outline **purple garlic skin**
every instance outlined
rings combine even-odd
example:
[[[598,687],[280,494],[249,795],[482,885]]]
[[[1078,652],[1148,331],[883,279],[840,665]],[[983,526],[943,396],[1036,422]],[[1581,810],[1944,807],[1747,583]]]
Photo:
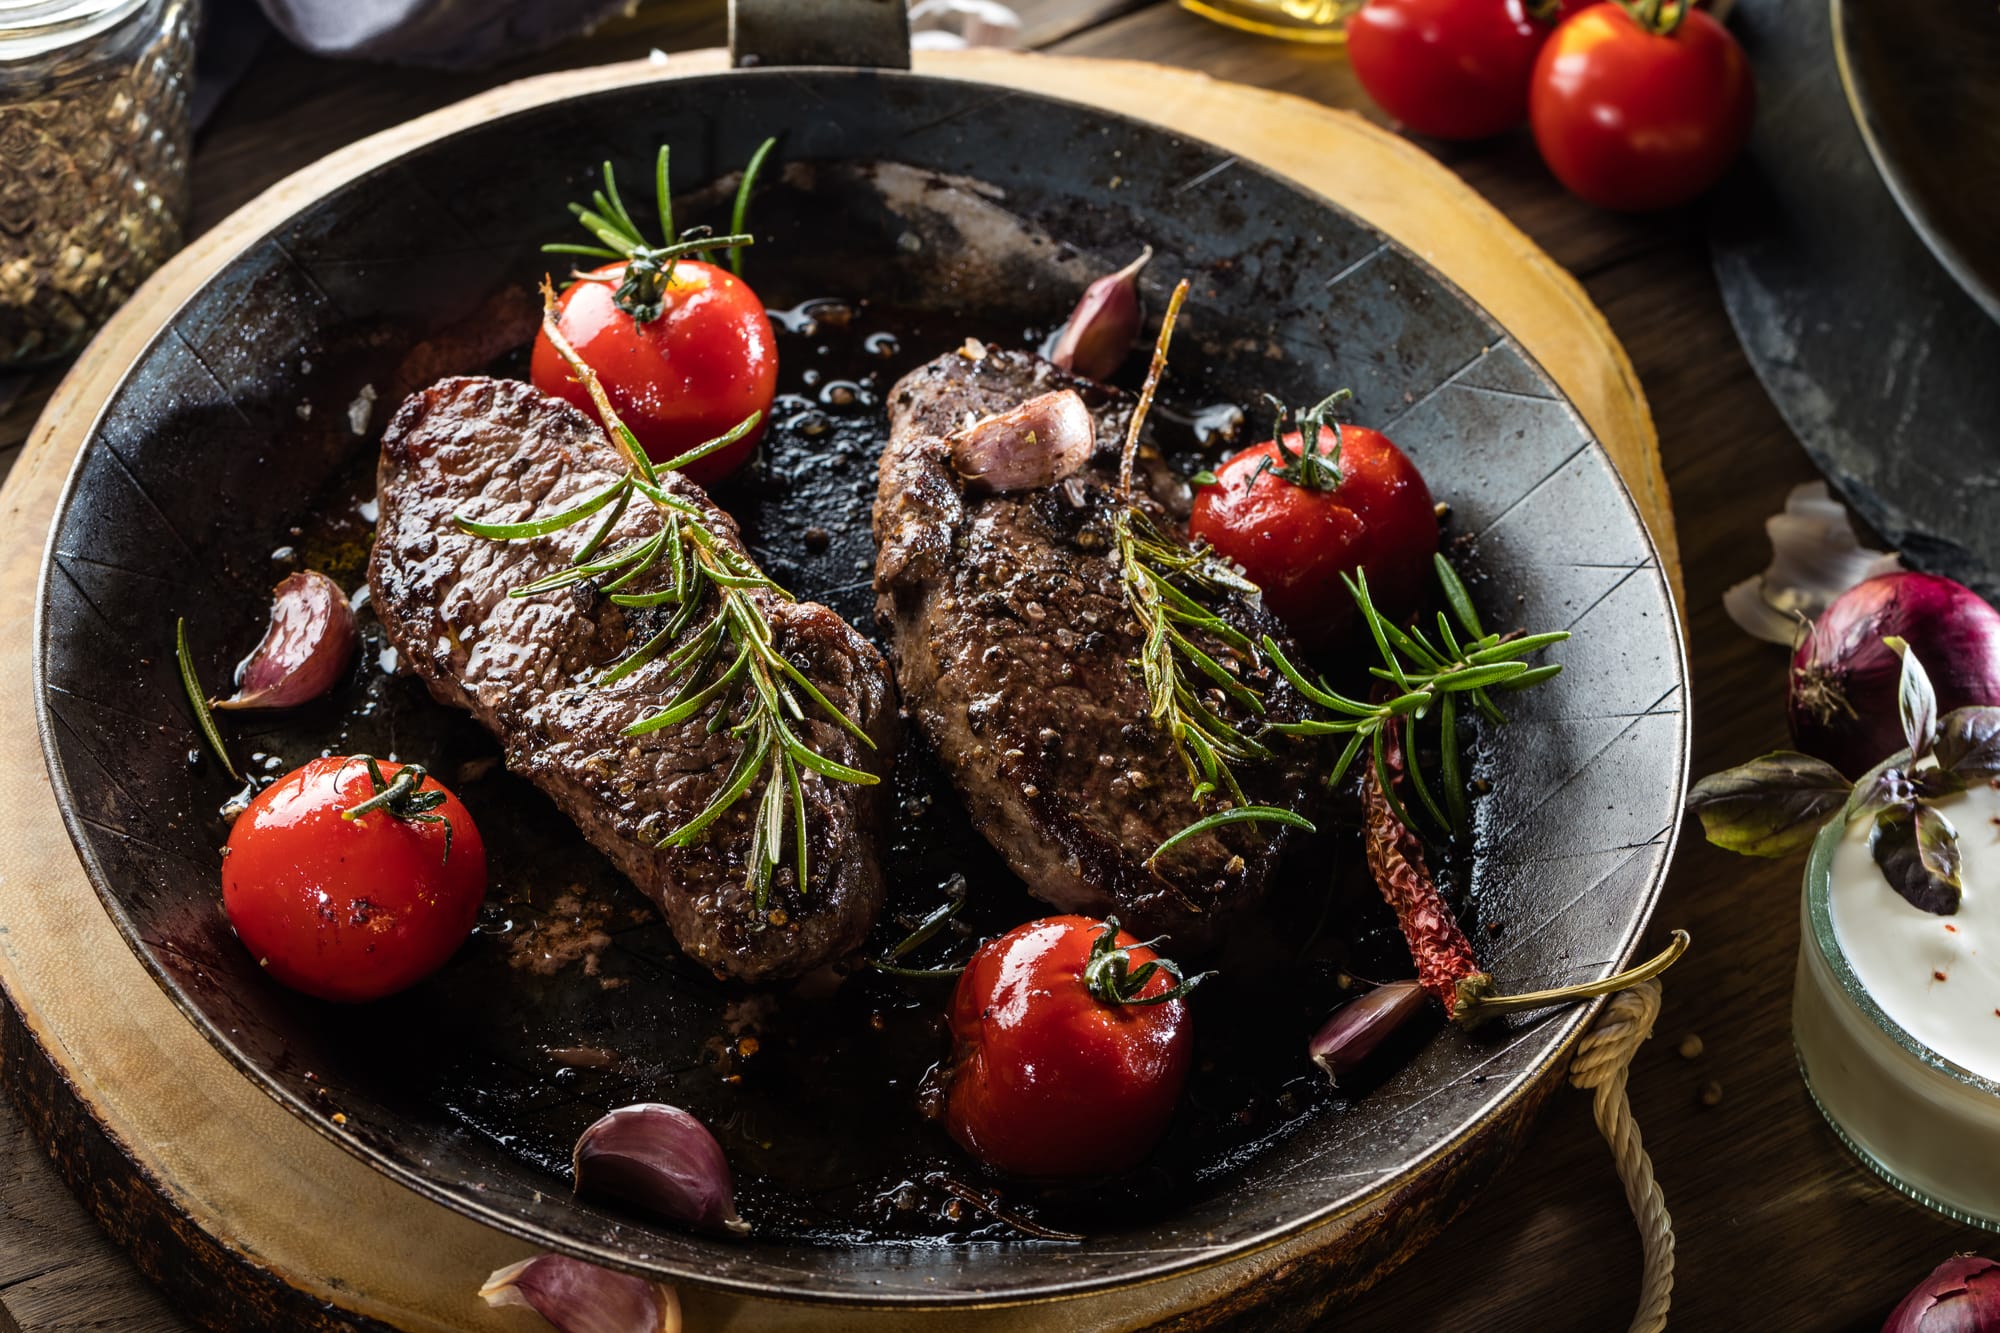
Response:
[[[588,1127],[578,1140],[573,1157],[574,1184],[578,1194],[616,1200],[697,1229],[745,1235],[751,1228],[736,1212],[733,1197],[733,1177],[721,1147],[709,1130],[688,1112],[666,1104],[642,1103],[613,1110]]]
[[[1958,1255],[1939,1265],[1896,1306],[1883,1326],[1883,1333],[2000,1333],[2000,1263],[1975,1255]]]
[[[237,692],[230,698],[212,703],[217,710],[277,709],[297,706],[321,697],[341,681],[354,659],[359,643],[354,614],[342,589],[324,574],[309,570],[287,576],[274,590],[270,620],[262,640],[239,668]]]
[[[1363,1064],[1380,1045],[1424,1009],[1427,995],[1418,981],[1408,980],[1383,984],[1336,1010],[1309,1041],[1308,1051],[1312,1059],[1334,1083]]]
[[[682,1319],[677,1293],[670,1287],[562,1255],[542,1254],[493,1272],[478,1294],[492,1307],[521,1306],[532,1309],[562,1333],[681,1333]]]
[[[1095,448],[1094,425],[1088,408],[1076,390],[1064,389],[1037,396],[1009,410],[972,423],[950,441],[953,469],[968,482],[968,488],[998,493],[1046,488],[1087,464]]]
[[[1137,259],[1123,269],[1092,282],[1081,297],[1056,342],[1050,358],[1057,367],[1087,378],[1105,380],[1114,375],[1132,350],[1141,326],[1142,317],[1137,276],[1153,255],[1149,245]]]

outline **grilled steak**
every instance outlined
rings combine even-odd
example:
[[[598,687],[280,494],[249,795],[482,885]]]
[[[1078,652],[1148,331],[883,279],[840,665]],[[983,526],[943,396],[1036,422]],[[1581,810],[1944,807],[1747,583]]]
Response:
[[[795,976],[857,948],[879,913],[883,892],[880,856],[885,790],[803,774],[810,883],[796,884],[790,840],[762,911],[745,883],[750,832],[763,779],[713,825],[704,841],[682,851],[657,845],[720,792],[742,746],[735,737],[708,727],[713,707],[681,724],[628,739],[622,729],[666,703],[678,684],[660,657],[608,686],[592,680],[654,635],[675,608],[620,608],[587,584],[528,598],[509,598],[509,590],[566,568],[598,520],[530,540],[496,541],[467,534],[453,524],[453,514],[500,524],[555,514],[616,480],[626,469],[594,420],[516,381],[458,377],[416,393],[402,405],[384,436],[378,477],[379,525],[368,573],[374,607],[399,653],[441,702],[468,710],[503,741],[508,768],[534,782],[659,906],[684,951],[721,973],[750,980]],[[829,609],[755,590],[781,651],[876,742],[872,752],[813,707],[795,729],[810,747],[841,764],[886,775],[893,757],[897,718],[891,684],[879,652]],[[706,525],[727,543],[739,543],[736,525],[695,485],[671,474],[666,488],[702,509]],[[606,551],[661,530],[655,506],[635,498],[614,526]],[[716,614],[713,591],[684,640]]]
[[[1062,909],[1116,915],[1132,930],[1171,933],[1181,948],[1211,942],[1221,917],[1260,896],[1293,835],[1277,825],[1232,825],[1201,836],[1146,864],[1158,844],[1210,811],[1194,804],[1190,775],[1165,733],[1150,721],[1148,690],[1132,666],[1143,642],[1112,553],[1118,456],[1133,405],[1123,395],[1065,375],[1037,357],[968,345],[907,375],[890,394],[891,429],[874,514],[878,611],[906,706],[943,761],[981,831],[1037,896]],[[1236,769],[1250,801],[1307,812],[1316,802],[1315,747],[1277,741],[1274,760]],[[1161,531],[1181,539],[1185,529],[1168,508],[1179,485],[1154,455],[1144,459],[1135,494]],[[1264,693],[1268,721],[1298,719],[1303,703],[1275,670],[1256,666],[1244,679]],[[1216,609],[1250,638],[1283,633],[1258,605],[1232,598]],[[1080,396],[1096,426],[1088,452],[1065,426],[1065,389]],[[992,456],[1010,437],[1018,447],[1049,449],[1054,465]],[[967,427],[1018,407],[1025,429],[1001,432]],[[1196,630],[1194,640],[1219,661],[1233,657],[1225,645]],[[1225,706],[1222,716],[1255,731],[1255,721]]]

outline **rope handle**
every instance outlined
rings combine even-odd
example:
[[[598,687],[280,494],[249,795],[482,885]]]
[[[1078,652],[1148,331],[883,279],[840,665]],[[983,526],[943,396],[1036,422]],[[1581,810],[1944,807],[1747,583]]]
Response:
[[[1570,1067],[1570,1079],[1575,1088],[1592,1090],[1594,1121],[1612,1150],[1615,1166],[1641,1236],[1644,1259],[1639,1305],[1630,1326],[1631,1333],[1659,1333],[1666,1325],[1673,1283],[1675,1245],[1671,1219],[1626,1094],[1630,1065],[1640,1046],[1650,1037],[1662,1002],[1660,981],[1649,980],[1614,995],[1590,1032],[1582,1040]]]

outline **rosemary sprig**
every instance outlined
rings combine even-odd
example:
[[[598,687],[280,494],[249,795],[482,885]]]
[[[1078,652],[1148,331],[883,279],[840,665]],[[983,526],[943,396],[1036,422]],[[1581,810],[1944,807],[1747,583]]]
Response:
[[[938,934],[965,905],[967,898],[960,878],[958,892],[932,911],[882,958],[868,960],[869,966],[878,971],[903,978],[925,980],[960,976],[967,964],[946,965],[932,968],[915,968],[903,965],[898,961],[920,948]]]
[[[1308,681],[1272,638],[1264,638],[1263,649],[1296,690],[1330,716],[1270,725],[1268,731],[1299,736],[1343,735],[1349,738],[1327,782],[1338,785],[1365,747],[1386,798],[1400,822],[1415,832],[1419,827],[1397,795],[1387,756],[1395,727],[1413,731],[1419,720],[1436,715],[1441,758],[1436,791],[1419,766],[1412,735],[1402,738],[1410,785],[1426,815],[1452,838],[1461,839],[1469,832],[1457,721],[1464,705],[1496,724],[1507,720],[1491,696],[1532,687],[1561,673],[1561,664],[1530,665],[1522,658],[1570,637],[1564,630],[1533,634],[1490,634],[1483,629],[1462,580],[1441,553],[1433,561],[1451,614],[1437,613],[1435,640],[1416,624],[1404,631],[1382,615],[1370,598],[1365,571],[1345,580],[1377,647],[1382,664],[1369,668],[1385,698],[1368,703],[1341,695],[1322,680]]]
[[[176,650],[180,678],[202,735],[231,778],[240,782],[243,778],[231,760],[212,714],[210,705],[198,679],[187,640],[184,618],[176,618]]]
[[[590,398],[611,441],[630,469],[623,477],[557,514],[514,523],[483,523],[458,514],[453,521],[464,531],[494,540],[533,540],[580,524],[602,511],[607,514],[564,569],[510,590],[510,597],[535,596],[591,580],[611,603],[630,608],[675,607],[657,632],[599,675],[593,685],[609,685],[658,660],[675,690],[664,705],[624,729],[635,737],[708,715],[711,731],[727,731],[742,744],[735,763],[706,807],[662,838],[659,845],[684,848],[699,842],[726,812],[761,788],[752,825],[746,882],[759,909],[766,905],[772,876],[783,861],[787,827],[792,830],[797,888],[805,893],[810,871],[803,784],[805,770],[844,784],[875,785],[879,777],[824,756],[799,734],[811,705],[871,749],[875,743],[855,721],[832,703],[779,649],[760,598],[791,598],[748,558],[718,538],[700,506],[666,489],[661,476],[725,446],[755,427],[761,415],[754,413],[732,430],[664,464],[654,464],[614,410],[598,377],[559,330],[553,288],[544,282],[544,332]],[[660,531],[602,552],[616,519],[635,496],[656,505],[662,520]],[[620,592],[650,574],[648,591]],[[700,611],[712,605],[714,614],[697,629]]]
[[[1147,862],[1201,834],[1230,823],[1278,822],[1313,831],[1312,823],[1296,813],[1249,803],[1235,773],[1235,765],[1266,762],[1275,756],[1260,740],[1222,715],[1225,703],[1254,718],[1265,714],[1263,694],[1243,680],[1244,668],[1260,667],[1259,646],[1216,613],[1210,604],[1222,595],[1253,595],[1259,590],[1202,544],[1192,545],[1166,534],[1131,499],[1131,481],[1143,423],[1165,369],[1173,328],[1190,285],[1185,279],[1176,286],[1162,320],[1148,373],[1124,441],[1119,480],[1121,507],[1113,522],[1113,539],[1128,608],[1143,634],[1139,655],[1132,664],[1146,686],[1151,722],[1168,737],[1187,774],[1197,806],[1224,796],[1229,808],[1198,820],[1162,842]],[[1228,664],[1195,640],[1197,632],[1219,647]]]
[[[694,255],[712,262],[715,250],[725,250],[732,271],[741,275],[743,247],[754,243],[754,237],[744,231],[747,209],[756,176],[776,141],[769,137],[757,148],[744,172],[734,202],[731,234],[716,237],[709,227],[690,228],[676,235],[669,183],[669,147],[661,145],[655,163],[656,206],[665,243],[654,245],[635,221],[620,195],[611,162],[602,163],[603,188],[593,192],[591,207],[571,202],[569,209],[599,244],[550,243],[542,251],[624,263],[618,275],[574,274],[576,280],[617,284],[613,303],[636,322],[646,323],[661,317],[677,260]]]

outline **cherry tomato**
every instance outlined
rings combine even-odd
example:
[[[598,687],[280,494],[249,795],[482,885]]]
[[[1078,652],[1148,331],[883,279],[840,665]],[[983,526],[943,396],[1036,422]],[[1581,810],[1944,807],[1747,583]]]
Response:
[[[1133,1166],[1158,1142],[1172,1116],[1190,1065],[1192,1034],[1184,993],[1194,983],[1111,921],[1062,915],[1027,923],[984,945],[972,958],[957,985],[949,1016],[956,1052],[944,1113],[950,1134],[977,1159],[1004,1172],[1041,1178],[1100,1174]]]
[[[1478,139],[1501,133],[1527,118],[1529,77],[1552,26],[1532,16],[1526,0],[1370,0],[1346,23],[1347,54],[1358,80],[1383,111],[1418,134],[1447,139]]]
[[[675,263],[659,317],[640,324],[616,305],[615,294],[623,264],[609,264],[592,272],[613,281],[576,281],[558,299],[558,327],[582,359],[598,376],[612,405],[655,462],[665,462],[729,431],[754,412],[769,413],[776,391],[777,357],[775,336],[763,306],[750,287],[724,268],[683,258]],[[595,415],[590,399],[544,331],[532,348],[531,379],[537,388]],[[750,458],[766,421],[748,435],[684,468],[687,477],[707,485],[723,480]]]
[[[239,937],[276,980],[309,994],[340,1002],[370,1000],[406,988],[439,968],[469,935],[485,892],[488,870],[483,842],[465,806],[419,767],[380,762],[381,790],[366,758],[323,757],[295,770],[261,792],[235,821],[228,839],[222,874],[224,907]],[[350,820],[343,813],[387,792],[387,803]]]
[[[1723,175],[1749,136],[1754,107],[1754,89],[1749,63],[1733,36],[1704,12],[1690,9],[1673,32],[1662,34],[1641,25],[1620,4],[1598,4],[1565,21],[1542,50],[1531,81],[1530,116],[1536,142],[1547,165],[1569,190],[1587,201],[1609,209],[1640,212],[1683,204],[1704,192]]]
[[[1372,600],[1387,615],[1398,620],[1421,604],[1438,544],[1438,522],[1432,497],[1416,466],[1386,436],[1362,426],[1319,427],[1316,454],[1334,464],[1335,481],[1323,463],[1302,470],[1302,436],[1297,430],[1282,435],[1283,449],[1270,440],[1241,451],[1217,470],[1215,484],[1197,487],[1190,524],[1192,534],[1241,566],[1263,592],[1265,604],[1309,649],[1322,650],[1337,645],[1357,625],[1356,603],[1340,577],[1364,569]]]

